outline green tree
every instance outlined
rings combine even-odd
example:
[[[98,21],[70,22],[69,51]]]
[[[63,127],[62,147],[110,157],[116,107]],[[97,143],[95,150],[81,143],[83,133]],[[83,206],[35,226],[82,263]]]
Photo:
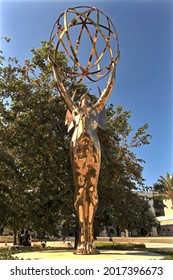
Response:
[[[146,235],[151,233],[152,231],[152,227],[158,227],[159,224],[156,219],[154,214],[151,210],[149,204],[148,199],[143,198],[139,198],[136,204],[136,218],[134,222],[133,228],[135,229],[135,225],[136,226],[138,234],[139,235],[146,236]]]
[[[58,95],[52,76],[52,72],[50,66],[45,66],[47,51],[47,45],[43,42],[43,48],[36,50],[32,50],[34,56],[32,61],[26,60],[22,68],[16,59],[12,58],[8,58],[8,65],[1,69],[1,121],[2,151],[5,151],[5,155],[1,160],[1,164],[6,167],[1,174],[1,180],[8,190],[12,202],[8,201],[9,215],[8,223],[11,216],[17,221],[21,221],[24,227],[32,226],[38,230],[43,228],[52,231],[56,219],[56,224],[61,223],[61,208],[67,213],[72,207],[72,203],[66,203],[67,196],[72,202],[73,190],[68,186],[71,185],[70,174],[63,166],[65,162],[70,166],[68,158],[69,154],[67,146],[68,137],[65,137],[66,131],[64,123],[65,106]],[[11,158],[12,168],[8,166],[7,159],[7,153]],[[21,228],[21,223],[15,223],[15,232]],[[62,57],[60,61],[63,65],[65,62]],[[25,217],[24,208],[27,213],[27,220]],[[26,194],[30,199],[26,199]],[[68,172],[68,181],[66,178]],[[56,204],[55,208],[52,207]]]
[[[49,46],[46,42],[42,42],[42,47],[36,50],[32,49],[33,56],[32,60],[25,60],[22,67],[16,58],[9,58],[6,62],[1,54],[0,81],[0,111],[1,137],[0,142],[2,155],[0,164],[1,168],[0,181],[5,204],[8,209],[6,216],[2,215],[1,223],[13,225],[15,236],[22,227],[31,227],[40,232],[48,232],[56,235],[62,227],[68,227],[73,224],[75,214],[73,204],[73,178],[70,163],[69,143],[71,135],[67,133],[64,123],[66,108],[57,90],[52,74],[52,69],[47,60],[47,51]],[[102,164],[98,187],[99,191],[99,205],[95,220],[96,234],[111,225],[119,225],[127,228],[131,218],[128,214],[130,207],[125,207],[133,197],[133,191],[137,189],[137,185],[143,186],[144,182],[142,175],[143,168],[141,164],[145,161],[137,158],[133,150],[142,145],[149,144],[150,136],[147,132],[147,124],[138,129],[129,141],[133,129],[129,124],[130,112],[124,111],[123,107],[119,106],[115,109],[111,104],[107,109],[107,119],[106,132],[98,130],[102,151]],[[76,100],[87,89],[83,84],[76,86],[68,77],[65,81],[67,90],[71,96],[76,89]],[[62,68],[68,67],[67,61],[63,53],[59,53],[58,58]]]
[[[119,227],[122,229],[127,228],[132,218],[129,214],[133,211],[138,198],[133,192],[138,189],[138,186],[144,186],[144,180],[142,176],[142,172],[143,168],[141,164],[143,160],[137,158],[133,151],[136,148],[142,145],[149,144],[149,140],[150,136],[147,132],[147,124],[138,129],[136,133],[131,137],[132,128],[129,123],[129,119],[132,114],[128,111],[124,111],[122,106],[118,106],[115,110],[112,104],[107,109],[107,118],[106,132],[99,130],[99,133],[102,150],[102,164],[98,187],[99,187],[99,202],[98,209],[96,213],[95,224],[95,228],[97,233],[105,228],[108,231],[109,226]],[[133,202],[129,203],[133,198]],[[135,215],[133,215],[133,216],[135,220]],[[136,207],[136,211],[138,211]]]
[[[154,185],[154,190],[158,192],[155,196],[156,197],[164,199],[170,199],[172,203],[172,208],[173,206],[173,175],[171,175],[167,172],[165,177],[161,176],[160,177],[158,180],[158,183]]]
[[[160,176],[159,182],[163,185],[164,189],[164,196],[166,199],[170,199],[172,202],[172,207],[173,205],[173,175],[170,175],[167,171],[165,179],[163,176]]]

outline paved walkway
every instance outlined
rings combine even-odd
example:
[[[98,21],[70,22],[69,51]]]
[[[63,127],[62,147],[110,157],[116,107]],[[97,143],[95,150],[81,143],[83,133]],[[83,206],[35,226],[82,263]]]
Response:
[[[136,251],[106,250],[102,250],[101,249],[100,254],[94,255],[79,255],[73,254],[73,250],[67,250],[63,249],[65,250],[51,250],[31,252],[20,253],[13,255],[24,259],[43,260],[158,260],[164,258],[161,255],[153,253],[142,251]]]

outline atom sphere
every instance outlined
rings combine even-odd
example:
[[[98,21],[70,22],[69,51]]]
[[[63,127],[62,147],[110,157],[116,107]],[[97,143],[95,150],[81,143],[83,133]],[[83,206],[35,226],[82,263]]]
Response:
[[[53,27],[50,38],[50,45],[54,50],[51,55],[51,58],[54,62],[58,71],[62,72],[61,70],[65,71],[65,78],[69,77],[74,79],[78,83],[86,79],[90,82],[96,82],[103,78],[110,73],[112,64],[118,64],[119,54],[119,44],[116,30],[112,22],[107,15],[95,7],[85,6],[77,6],[79,7],[69,8],[60,14]],[[60,66],[58,63],[58,59],[62,52],[65,53],[68,63],[68,67]]]

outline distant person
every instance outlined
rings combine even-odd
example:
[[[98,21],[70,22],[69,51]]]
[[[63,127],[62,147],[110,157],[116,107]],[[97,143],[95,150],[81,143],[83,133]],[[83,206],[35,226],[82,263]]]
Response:
[[[19,235],[19,244],[20,246],[24,246],[25,242],[25,234],[23,229],[22,229]]]
[[[31,246],[30,235],[28,230],[26,230],[25,233],[25,245],[23,246]]]

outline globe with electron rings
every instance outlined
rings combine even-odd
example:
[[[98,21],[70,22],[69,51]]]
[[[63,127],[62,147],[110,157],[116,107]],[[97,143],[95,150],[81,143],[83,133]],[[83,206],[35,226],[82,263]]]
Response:
[[[84,79],[91,83],[96,82],[108,75],[114,65],[118,64],[119,54],[119,45],[118,36],[114,25],[108,16],[97,8],[88,6],[77,6],[79,7],[69,8],[60,14],[53,27],[50,38],[50,48],[55,49],[51,52],[51,58],[56,66],[58,71],[62,74],[62,79],[73,79],[78,83],[84,80]],[[65,67],[59,63],[59,58],[63,52],[67,60],[67,65]]]

